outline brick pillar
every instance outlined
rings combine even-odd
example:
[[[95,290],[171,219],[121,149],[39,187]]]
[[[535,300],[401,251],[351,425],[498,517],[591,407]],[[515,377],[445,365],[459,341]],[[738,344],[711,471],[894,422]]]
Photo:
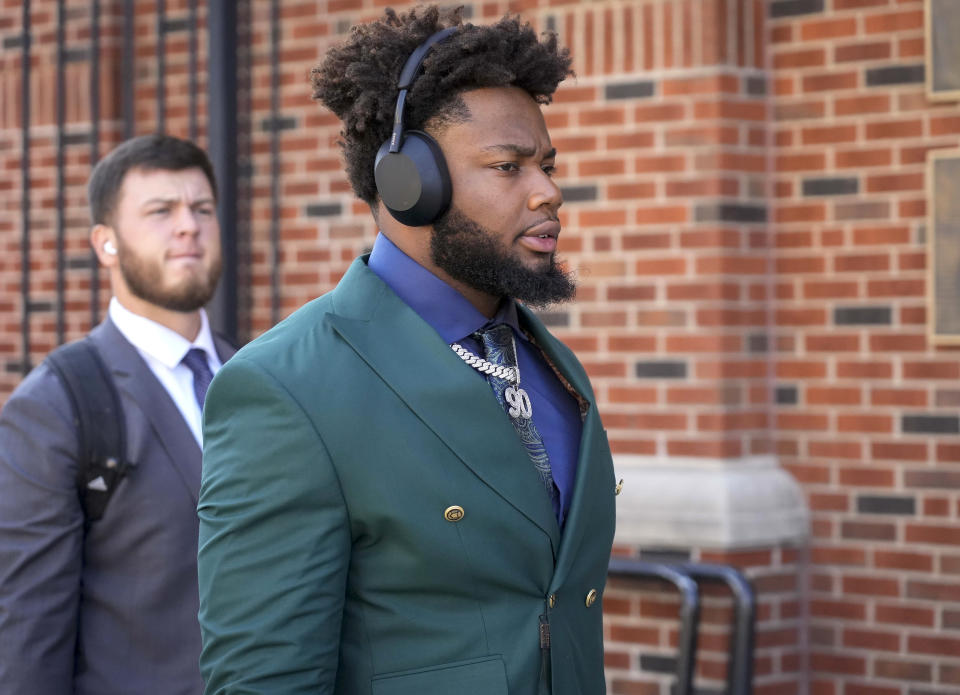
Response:
[[[804,661],[801,595],[807,520],[806,503],[794,479],[779,466],[771,417],[773,399],[788,396],[774,391],[774,324],[805,318],[777,313],[771,225],[773,142],[771,127],[772,84],[765,60],[765,2],[750,0],[653,0],[544,11],[540,17],[572,47],[578,79],[562,87],[546,115],[562,161],[561,181],[570,181],[562,211],[565,230],[561,248],[581,277],[577,304],[545,316],[581,356],[599,394],[618,473],[626,481],[618,500],[618,553],[652,559],[730,563],[741,568],[758,588],[757,692],[800,693]],[[617,579],[607,594],[608,683],[611,693],[668,693],[677,635],[676,597],[662,585],[635,586]],[[728,596],[708,590],[704,614],[697,686],[720,689],[725,674],[725,617],[731,606]]]

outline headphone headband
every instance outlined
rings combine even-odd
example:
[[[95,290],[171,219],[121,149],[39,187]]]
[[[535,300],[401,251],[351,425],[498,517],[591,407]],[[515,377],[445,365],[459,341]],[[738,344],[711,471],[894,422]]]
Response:
[[[426,39],[420,46],[415,49],[406,62],[400,74],[398,82],[398,89],[405,90],[409,88],[418,71],[433,45],[445,39],[457,31],[458,27],[449,27],[435,33]]]
[[[405,63],[401,71],[398,83],[399,94],[397,99],[395,112],[394,125],[390,141],[390,153],[398,153],[402,140],[404,127],[403,120],[407,92],[417,75],[425,59],[434,45],[439,42],[444,40],[457,31],[458,27],[448,27],[430,36],[414,50]]]

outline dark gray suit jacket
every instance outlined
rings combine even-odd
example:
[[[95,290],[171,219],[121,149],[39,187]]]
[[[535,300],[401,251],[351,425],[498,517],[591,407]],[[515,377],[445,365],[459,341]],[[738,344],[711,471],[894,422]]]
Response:
[[[84,537],[84,522],[76,486],[76,434],[67,397],[57,376],[45,365],[37,366],[15,391],[0,413],[0,693],[24,695],[200,694],[203,688],[198,666],[200,643],[196,565],[198,528],[196,509],[201,472],[201,451],[175,404],[134,348],[108,319],[89,334],[115,379],[123,405],[130,469],[111,499],[101,520],[92,524]],[[233,348],[218,339],[217,349],[222,362],[231,356]]]

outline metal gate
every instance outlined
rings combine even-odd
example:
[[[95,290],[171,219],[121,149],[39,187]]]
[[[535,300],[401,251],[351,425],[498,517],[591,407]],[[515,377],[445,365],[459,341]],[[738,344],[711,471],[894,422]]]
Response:
[[[248,303],[245,273],[249,271],[249,217],[246,213],[252,196],[250,156],[251,85],[251,4],[249,0],[189,0],[170,13],[164,0],[158,0],[149,7],[131,0],[92,0],[78,4],[60,0],[22,0],[20,33],[4,37],[4,52],[20,51],[19,159],[20,163],[20,360],[7,362],[7,370],[28,373],[32,366],[31,352],[38,352],[31,335],[31,318],[52,314],[56,345],[67,340],[67,319],[85,310],[92,326],[99,322],[103,299],[98,263],[92,251],[70,252],[67,232],[83,224],[68,218],[65,197],[68,176],[76,187],[105,150],[104,146],[146,132],[169,132],[171,121],[170,94],[187,97],[187,108],[177,107],[177,134],[198,141],[209,153],[217,175],[219,190],[218,212],[223,236],[223,277],[209,310],[213,327],[237,343],[250,337],[244,322]],[[55,254],[55,283],[41,292],[32,289],[31,267],[41,260],[31,242],[37,231],[30,219],[41,193],[33,184],[31,162],[38,130],[51,131],[55,152],[53,248],[41,250],[46,263]],[[280,163],[278,137],[279,109],[279,0],[270,0],[270,117],[263,126],[270,136],[270,242],[271,316],[274,322],[279,318],[279,225]],[[45,68],[40,59],[42,44],[48,43],[52,24],[55,36],[54,124],[40,128],[30,107],[44,95],[31,93],[31,85],[40,82],[34,72]],[[88,274],[89,292],[85,309],[67,301],[67,275]],[[67,92],[88,89],[89,125],[84,129],[74,113],[68,113]],[[89,86],[68,85],[68,75],[75,65],[83,68],[89,76]],[[80,170],[72,160],[81,148],[88,148],[89,167]],[[177,74],[171,74],[169,46],[177,47]],[[103,84],[117,87],[109,96],[101,92]],[[111,114],[101,114],[102,103],[110,103]],[[182,63],[186,42],[186,69]]]

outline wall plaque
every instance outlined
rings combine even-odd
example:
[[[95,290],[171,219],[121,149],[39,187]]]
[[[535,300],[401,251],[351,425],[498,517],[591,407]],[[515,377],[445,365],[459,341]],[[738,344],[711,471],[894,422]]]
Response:
[[[928,154],[928,272],[929,314],[928,323],[931,340],[934,344],[960,344],[960,150],[934,150]]]
[[[960,100],[960,0],[925,0],[926,30],[926,81],[928,97],[932,100]]]

